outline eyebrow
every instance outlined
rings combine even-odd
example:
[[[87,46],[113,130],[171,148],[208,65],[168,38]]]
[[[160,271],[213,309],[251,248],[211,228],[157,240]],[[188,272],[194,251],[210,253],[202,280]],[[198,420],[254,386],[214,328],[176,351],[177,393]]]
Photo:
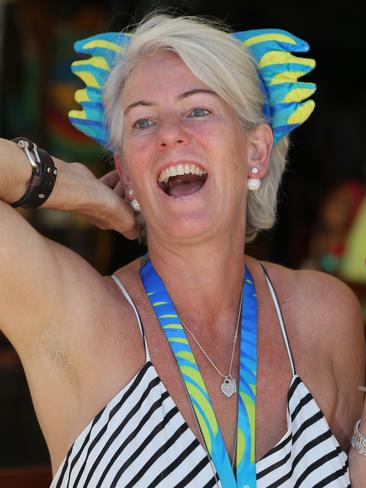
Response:
[[[188,90],[188,91],[181,94],[177,96],[177,99],[180,100],[185,99],[191,96],[198,94],[208,94],[216,96],[218,96],[217,93],[212,90],[208,89],[201,88],[197,88],[197,89]],[[147,107],[155,105],[153,104],[155,103],[148,101],[144,100],[140,100],[132,103],[127,106],[124,113],[126,115],[128,111],[137,106],[143,106]]]

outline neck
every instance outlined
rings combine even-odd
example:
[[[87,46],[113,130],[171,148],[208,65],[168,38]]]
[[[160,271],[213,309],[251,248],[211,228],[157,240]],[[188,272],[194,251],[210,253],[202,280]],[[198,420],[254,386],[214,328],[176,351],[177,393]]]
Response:
[[[216,332],[219,336],[223,333],[223,329],[227,330],[227,325],[231,324],[229,329],[234,331],[240,300],[243,280],[244,248],[244,236],[232,239],[228,235],[223,239],[192,245],[178,245],[171,246],[165,243],[161,245],[155,241],[149,246],[149,256],[157,272],[162,279],[176,308],[179,315],[193,330],[207,331],[211,334]]]

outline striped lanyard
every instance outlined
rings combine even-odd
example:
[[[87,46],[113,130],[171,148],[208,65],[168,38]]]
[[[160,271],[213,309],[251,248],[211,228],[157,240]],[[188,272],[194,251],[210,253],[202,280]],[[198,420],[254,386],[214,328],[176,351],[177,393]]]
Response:
[[[243,289],[243,310],[241,318],[240,351],[240,374],[238,404],[238,416],[236,458],[236,479],[210,399],[201,374],[188,341],[183,327],[163,282],[156,272],[149,259],[140,270],[141,279],[148,297],[173,352],[190,399],[208,452],[219,476],[222,488],[254,488],[256,484],[255,449],[255,418],[256,396],[257,342],[257,302],[254,281],[246,266]]]

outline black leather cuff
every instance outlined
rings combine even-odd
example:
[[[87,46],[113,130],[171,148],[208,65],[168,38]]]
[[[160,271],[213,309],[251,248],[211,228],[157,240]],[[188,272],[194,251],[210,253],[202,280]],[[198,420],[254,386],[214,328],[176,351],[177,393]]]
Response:
[[[49,197],[54,187],[57,175],[57,169],[51,156],[45,151],[37,147],[33,142],[26,138],[22,137],[19,137],[13,140],[24,152],[32,167],[32,174],[30,183],[28,189],[22,198],[12,204],[12,207],[36,208],[42,205]]]

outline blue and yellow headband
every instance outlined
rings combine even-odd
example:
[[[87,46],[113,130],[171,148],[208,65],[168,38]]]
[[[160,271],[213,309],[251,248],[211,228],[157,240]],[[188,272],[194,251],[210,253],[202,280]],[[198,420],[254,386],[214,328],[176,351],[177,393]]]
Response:
[[[297,81],[315,67],[315,60],[308,58],[300,58],[290,53],[307,52],[310,48],[306,42],[284,30],[274,29],[259,29],[240,32],[232,34],[234,38],[238,40],[247,48],[257,64],[257,68],[262,90],[265,96],[265,102],[263,112],[273,131],[275,144],[283,137],[302,124],[310,115],[314,109],[315,105],[314,100],[306,100],[316,91],[316,84]],[[129,34],[112,32],[100,34],[76,42],[74,48],[76,52],[91,55],[88,59],[76,61],[72,64],[72,71],[85,83],[86,87],[76,92],[75,99],[81,106],[83,110],[72,110],[69,114],[70,121],[78,129],[104,146],[108,145],[109,138],[102,98],[103,87],[115,63],[123,54],[131,39]]]

